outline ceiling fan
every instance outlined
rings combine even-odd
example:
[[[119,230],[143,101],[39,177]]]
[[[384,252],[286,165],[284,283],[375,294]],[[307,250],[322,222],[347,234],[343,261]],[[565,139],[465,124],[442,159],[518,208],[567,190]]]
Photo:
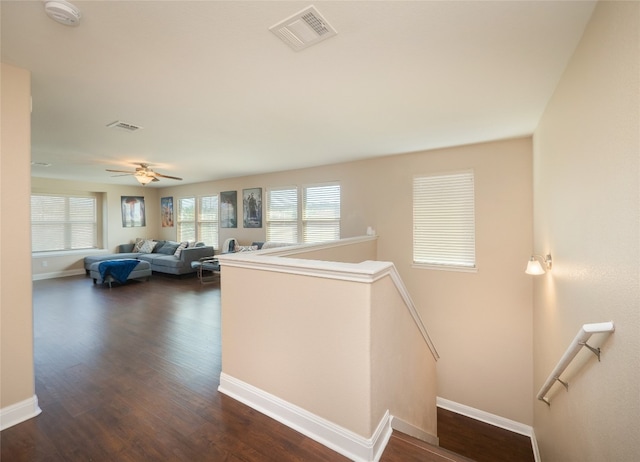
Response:
[[[106,169],[106,171],[111,172],[120,173],[124,175],[115,175],[113,176],[134,175],[137,181],[144,186],[151,182],[159,181],[159,178],[164,178],[178,180],[182,180],[182,178],[162,174],[156,172],[151,169],[147,163],[138,163],[139,167],[136,168],[134,172],[121,170]]]

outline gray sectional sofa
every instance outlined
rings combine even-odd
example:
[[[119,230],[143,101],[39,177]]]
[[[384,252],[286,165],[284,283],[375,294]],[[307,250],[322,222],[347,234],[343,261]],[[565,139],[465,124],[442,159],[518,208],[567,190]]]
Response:
[[[182,249],[179,257],[174,254],[180,243],[171,241],[154,241],[158,242],[151,252],[134,252],[134,244],[123,244],[118,247],[118,253],[112,254],[101,254],[88,256],[84,258],[84,265],[86,273],[89,274],[92,263],[109,260],[132,258],[149,262],[152,271],[157,272],[176,275],[180,275],[197,272],[196,268],[192,268],[191,263],[206,257],[210,257],[214,255],[214,248],[211,246],[206,246],[202,243],[195,243],[193,246]]]

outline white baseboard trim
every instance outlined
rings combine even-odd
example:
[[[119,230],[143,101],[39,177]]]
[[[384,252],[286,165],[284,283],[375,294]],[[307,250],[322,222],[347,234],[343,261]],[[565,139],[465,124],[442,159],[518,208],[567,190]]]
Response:
[[[541,462],[541,458],[537,441],[534,430],[532,430],[531,440],[534,456],[534,458],[535,462]]]
[[[539,452],[533,429],[531,426],[480,410],[439,397],[436,400],[437,407],[448,410],[497,427],[526,436],[531,439],[532,447],[536,462],[539,462]]]
[[[439,446],[439,438],[436,436],[430,434],[421,429],[398,418],[392,415],[391,420],[391,425],[392,429],[423,441],[435,446]]]
[[[72,270],[58,271],[47,273],[40,273],[32,275],[32,281],[49,279],[74,276],[86,274],[84,269],[76,269]]]
[[[36,416],[42,412],[38,405],[38,400],[36,395],[33,395],[32,397],[4,408],[0,409],[0,431],[20,423]]]
[[[235,399],[295,430],[354,461],[361,462],[377,462],[380,458],[391,435],[391,418],[388,411],[384,415],[370,440],[361,436],[253,386],[228,375],[223,372],[220,377],[220,384],[218,391]]]

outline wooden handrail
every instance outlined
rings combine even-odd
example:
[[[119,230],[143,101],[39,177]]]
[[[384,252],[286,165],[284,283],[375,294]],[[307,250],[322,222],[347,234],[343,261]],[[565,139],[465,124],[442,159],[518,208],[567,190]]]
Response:
[[[554,383],[558,380],[568,391],[568,383],[559,378],[584,345],[600,359],[600,348],[593,348],[586,343],[594,333],[614,332],[614,322],[604,322],[598,323],[584,324],[579,331],[574,339],[549,376],[537,395],[537,399],[542,401],[549,405],[551,403],[545,397],[548,392]]]

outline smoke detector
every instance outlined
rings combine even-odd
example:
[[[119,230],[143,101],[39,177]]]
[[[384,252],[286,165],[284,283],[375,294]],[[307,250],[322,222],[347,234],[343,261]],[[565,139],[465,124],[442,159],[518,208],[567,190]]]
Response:
[[[79,23],[82,16],[80,10],[70,3],[64,0],[52,0],[48,1],[45,1],[45,11],[48,16],[57,22],[69,26],[77,26]]]
[[[333,36],[337,35],[337,31],[326,21],[314,6],[310,6],[269,28],[272,32],[288,45],[295,51],[301,50]]]

